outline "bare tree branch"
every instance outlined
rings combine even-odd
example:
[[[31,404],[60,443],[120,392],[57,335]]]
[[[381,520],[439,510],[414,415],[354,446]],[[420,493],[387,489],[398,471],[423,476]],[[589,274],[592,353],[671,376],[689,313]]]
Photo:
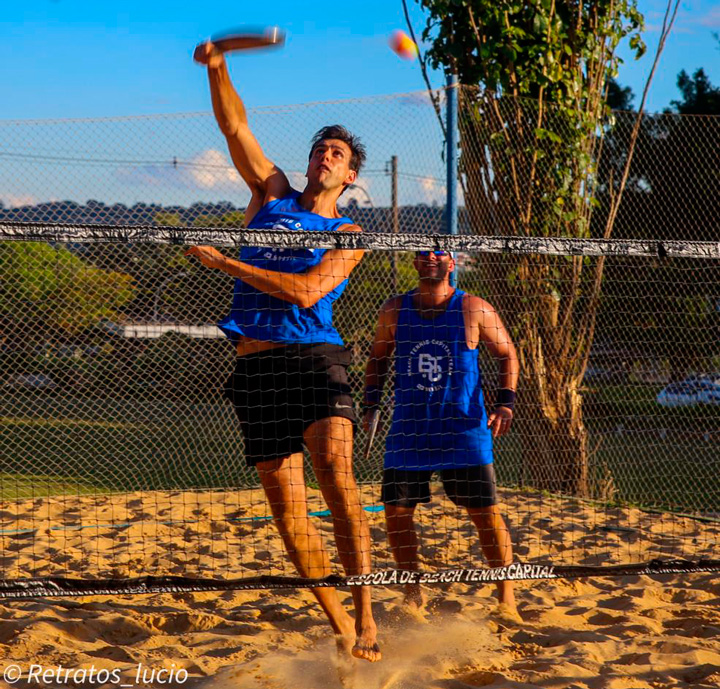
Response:
[[[436,91],[432,88],[427,71],[427,67],[426,63],[427,57],[423,55],[420,49],[420,45],[417,39],[410,19],[406,0],[402,0],[402,4],[407,27],[411,37],[418,49],[419,61],[422,75],[428,90],[428,94],[432,102],[444,137],[446,137],[446,133],[445,124],[443,120],[439,100]]]
[[[646,81],[641,101],[629,143],[628,153],[618,191],[610,209],[604,233],[604,239],[610,237],[627,182],[636,144],[639,134],[648,92],[667,39],[671,31],[679,8],[680,0],[668,0],[659,40],[651,71]]]

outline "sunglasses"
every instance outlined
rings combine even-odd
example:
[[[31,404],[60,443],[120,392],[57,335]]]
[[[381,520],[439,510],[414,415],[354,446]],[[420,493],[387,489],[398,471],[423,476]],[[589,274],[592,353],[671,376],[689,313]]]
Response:
[[[438,250],[434,251],[420,251],[416,252],[418,256],[423,257],[427,257],[431,254],[435,255],[436,257],[449,256],[451,252],[442,250]]]

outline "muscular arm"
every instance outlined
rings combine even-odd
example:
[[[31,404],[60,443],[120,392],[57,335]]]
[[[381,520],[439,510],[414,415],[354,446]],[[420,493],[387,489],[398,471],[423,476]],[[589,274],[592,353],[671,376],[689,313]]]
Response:
[[[320,262],[303,273],[288,273],[263,269],[229,258],[210,246],[196,246],[190,248],[185,254],[195,256],[206,266],[218,269],[272,296],[304,308],[311,307],[344,281],[361,259],[364,252],[360,250],[328,250]],[[346,225],[340,231],[353,230],[360,230],[356,225]]]
[[[482,341],[498,364],[499,370],[498,388],[516,391],[519,374],[519,363],[516,351],[508,332],[494,308],[486,301],[476,296],[466,295],[463,305],[468,346],[477,347]],[[489,415],[488,426],[492,428],[494,438],[508,432],[513,416],[513,411],[509,407],[497,406]]]
[[[290,189],[289,183],[283,172],[268,159],[250,129],[244,104],[235,89],[230,78],[224,56],[215,49],[212,43],[208,42],[199,45],[195,52],[195,61],[207,66],[213,109],[219,127],[226,138],[231,158],[238,171],[251,190],[253,197],[246,213],[246,222],[250,221],[259,207],[272,198],[279,198],[287,194]]]
[[[509,389],[516,390],[519,373],[519,364],[516,350],[506,329],[500,317],[492,306],[484,300],[476,296],[466,295],[463,306],[466,328],[467,343],[472,348],[478,347],[479,342],[483,342],[499,366],[499,387]]]
[[[390,359],[395,349],[395,336],[399,309],[401,304],[401,297],[395,296],[388,300],[382,307],[379,313],[378,321],[373,344],[366,369],[365,380],[365,390],[372,389],[377,390],[378,400],[381,396],[387,377]]]

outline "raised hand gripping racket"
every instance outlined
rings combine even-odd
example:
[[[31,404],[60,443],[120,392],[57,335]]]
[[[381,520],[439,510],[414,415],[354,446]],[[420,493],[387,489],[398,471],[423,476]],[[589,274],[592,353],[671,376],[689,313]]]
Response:
[[[222,32],[211,36],[210,40],[218,50],[222,53],[243,50],[249,50],[272,47],[281,47],[285,41],[285,32],[278,27],[239,27],[239,28]]]

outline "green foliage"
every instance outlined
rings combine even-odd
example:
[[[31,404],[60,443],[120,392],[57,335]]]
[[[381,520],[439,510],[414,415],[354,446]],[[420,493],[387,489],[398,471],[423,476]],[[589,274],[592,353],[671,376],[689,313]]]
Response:
[[[581,3],[539,1],[532,3],[478,0],[417,0],[430,14],[422,37],[432,43],[427,57],[433,66],[456,72],[462,84],[483,86],[485,91],[463,94],[469,101],[461,113],[462,156],[466,174],[472,176],[475,167],[491,169],[485,176],[500,195],[500,203],[506,205],[499,219],[512,234],[537,235],[588,236],[594,198],[598,132],[608,125],[610,113],[607,101],[608,82],[615,77],[620,60],[615,49],[626,38],[637,58],[646,50],[640,34],[644,22],[634,0]],[[489,161],[481,159],[489,153]]]
[[[232,211],[221,216],[207,215],[203,215],[196,218],[193,222],[193,227],[229,227],[242,228],[245,224],[245,216],[243,211]]]
[[[185,224],[178,213],[162,212],[158,212],[155,216],[154,220],[156,225],[162,226],[181,227]]]
[[[681,114],[698,115],[720,115],[720,88],[713,86],[704,70],[700,68],[691,77],[683,70],[678,74],[677,84],[682,96],[682,100],[672,100],[671,104],[676,112]]]
[[[632,110],[632,102],[635,97],[631,87],[622,87],[615,78],[609,78],[607,88],[607,106],[613,110],[628,111]]]
[[[530,3],[510,0],[416,0],[429,14],[423,37],[431,46],[427,56],[431,65],[457,74],[461,83],[470,86],[459,91],[460,164],[467,212],[474,233],[525,236],[555,236],[585,238],[592,236],[598,180],[597,171],[604,135],[613,123],[608,105],[608,81],[617,75],[617,46],[626,39],[637,58],[646,50],[640,35],[643,21],[635,0],[600,0],[591,3],[539,0]],[[529,468],[534,486],[555,491],[590,496],[589,448],[582,418],[582,396],[578,393],[590,351],[603,271],[603,260],[535,255],[519,257],[491,257],[471,269],[484,284],[505,284],[495,302],[516,340],[524,375],[526,414],[535,414],[540,448]],[[611,484],[601,488],[603,498],[611,497]],[[612,227],[601,226],[598,233],[608,237]]]
[[[686,118],[670,112],[643,117],[622,205],[615,222],[615,230],[620,236],[635,239],[676,240],[713,240],[717,238],[716,220],[720,215],[720,149],[715,145],[720,129],[718,118],[701,115],[720,115],[720,90],[709,81],[703,70],[697,70],[691,79],[684,70],[677,76],[681,98],[671,101],[677,113],[696,115]],[[718,350],[709,345],[720,337],[720,313],[716,308],[720,271],[719,262],[670,259],[630,263],[618,259],[607,262],[598,325],[600,332],[613,331],[615,338],[629,348],[639,348],[638,355],[659,357],[668,363],[673,379],[681,379],[693,371],[715,370],[710,357]],[[633,117],[618,112],[616,125],[606,137],[604,158],[598,172],[600,181],[598,197],[605,209],[609,205],[609,197],[618,191],[617,181],[625,164]],[[628,274],[639,287],[636,298],[628,282]],[[629,313],[629,317],[618,324],[617,312]]]
[[[43,329],[49,333],[74,335],[105,320],[116,319],[118,312],[133,296],[132,278],[123,273],[98,269],[62,247],[36,242],[2,242],[0,246],[0,271],[4,278],[0,286],[0,317],[15,330],[28,333],[33,329]]]
[[[362,348],[368,348],[374,336],[379,309],[394,291],[401,293],[407,291],[417,284],[417,273],[412,264],[413,256],[405,251],[395,256],[396,282],[393,286],[393,270],[390,253],[381,251],[366,252],[361,262],[353,271],[347,287],[334,309],[334,319],[340,333],[347,343],[358,344]]]
[[[643,18],[635,0],[601,0],[592,3],[560,2],[540,0],[530,3],[505,0],[490,2],[486,0],[416,0],[430,15],[422,37],[433,42],[428,56],[432,65],[456,70],[462,84],[481,84],[494,91],[538,98],[543,89],[551,102],[570,107],[593,89],[602,88],[607,78],[615,77],[620,60],[615,51],[621,40],[628,38],[631,49],[639,58],[646,49],[640,34],[643,27]],[[590,84],[586,66],[602,62],[606,78],[599,84]]]

